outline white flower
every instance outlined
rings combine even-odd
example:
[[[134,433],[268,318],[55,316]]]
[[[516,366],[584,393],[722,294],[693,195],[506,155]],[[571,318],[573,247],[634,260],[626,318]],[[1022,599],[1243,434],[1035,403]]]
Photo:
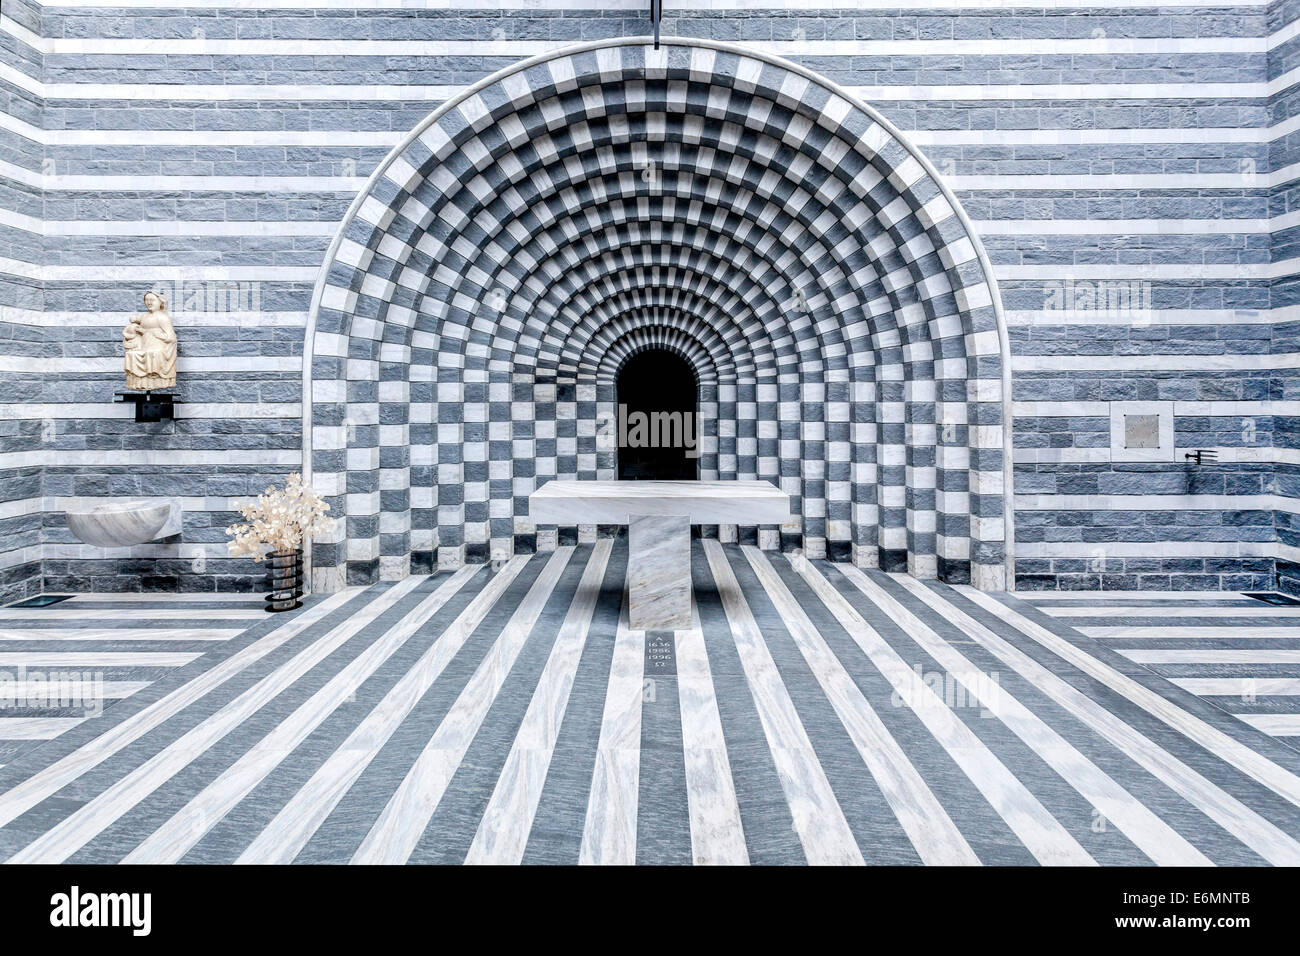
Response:
[[[232,555],[252,557],[255,562],[262,562],[267,547],[273,552],[287,552],[301,547],[303,542],[332,529],[334,521],[326,515],[330,507],[302,479],[301,473],[288,475],[283,490],[271,486],[253,503],[244,504],[238,509],[246,523],[228,526],[225,532],[232,537],[228,547]]]

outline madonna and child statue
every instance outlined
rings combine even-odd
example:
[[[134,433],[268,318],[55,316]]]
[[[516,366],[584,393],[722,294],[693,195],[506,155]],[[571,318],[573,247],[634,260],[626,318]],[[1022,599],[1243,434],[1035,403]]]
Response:
[[[165,299],[158,293],[151,291],[144,295],[145,312],[132,317],[122,333],[126,382],[128,389],[148,391],[172,387],[176,385],[177,339]]]

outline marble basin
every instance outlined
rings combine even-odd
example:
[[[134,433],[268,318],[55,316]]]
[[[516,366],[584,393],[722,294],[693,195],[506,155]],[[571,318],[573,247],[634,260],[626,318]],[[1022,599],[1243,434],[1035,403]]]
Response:
[[[179,525],[179,513],[173,518],[173,512],[180,512],[171,500],[153,498],[132,498],[128,499],[81,499],[70,502],[65,509],[67,523],[74,536],[86,544],[104,548],[125,547],[145,543],[178,531],[164,532],[169,524]]]

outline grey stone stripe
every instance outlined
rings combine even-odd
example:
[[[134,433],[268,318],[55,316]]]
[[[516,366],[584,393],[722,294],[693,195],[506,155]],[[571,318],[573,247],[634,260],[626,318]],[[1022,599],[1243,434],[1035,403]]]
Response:
[[[701,541],[692,541],[692,574],[696,600],[731,768],[749,859],[755,865],[806,863],[805,853],[793,827],[793,821],[728,625],[715,580],[704,557]]]
[[[805,730],[862,855],[868,864],[919,863],[915,849],[874,781],[869,782],[862,760],[815,675],[790,636],[782,616],[772,604],[749,564],[739,551],[727,551],[730,567],[739,583]]]
[[[675,669],[655,670],[647,658],[641,713],[641,753],[637,805],[636,859],[637,864],[684,865],[693,861],[678,681]],[[656,644],[672,648],[672,632],[652,631],[646,633],[647,649]]]
[[[414,579],[414,585],[354,634],[346,642],[239,724],[237,731],[225,734],[73,854],[68,861],[90,864],[124,862],[124,846],[138,851],[148,838],[186,810],[195,794],[242,758],[271,731],[372,643],[375,630],[388,630],[440,585],[439,579]],[[185,823],[193,828],[186,838],[200,836],[213,822],[204,810],[195,809]],[[371,595],[370,609],[383,596],[392,597],[393,588],[384,588]],[[184,764],[185,754],[177,755]]]
[[[289,756],[262,779],[253,790],[208,831],[180,860],[186,863],[231,864],[249,845],[255,836],[264,831],[289,800],[302,789],[327,756],[338,751],[368,711],[367,702],[381,698],[409,670],[428,647],[474,598],[485,583],[486,575],[480,575],[458,590],[434,617],[356,688],[353,698],[333,711]],[[369,640],[376,636],[377,628],[368,628],[361,633],[363,638]],[[436,575],[434,584],[447,580],[447,575]]]
[[[1221,617],[1168,617],[1129,615],[1118,617],[1101,616],[1083,617],[1052,615],[1068,622],[1072,628],[1097,627],[1146,627],[1199,628],[1204,630],[1206,638],[1213,638],[1217,627],[1263,627],[1284,629],[1289,628],[1294,629],[1296,638],[1300,638],[1300,618],[1247,616],[1245,608],[1241,616]]]
[[[292,695],[297,684],[331,658],[338,660],[337,651],[351,641],[362,626],[376,618],[423,581],[412,578],[386,589],[348,618],[301,649],[288,660],[201,723],[186,732],[127,773],[121,775],[10,858],[14,862],[62,862],[73,856],[100,834],[127,816],[153,793],[197,760],[213,760],[226,746],[239,746],[244,738],[234,730],[264,720],[282,695]]]
[[[612,552],[592,619],[590,633],[577,670],[547,776],[534,818],[522,862],[526,864],[576,864],[579,858],[613,649],[615,632],[623,598],[627,563],[627,547],[619,546]]]
[[[817,594],[797,598],[764,554],[750,546],[741,548],[765,593],[781,615],[787,629],[835,709],[838,720],[849,733],[862,760],[923,862],[946,865],[971,865],[979,863],[978,857],[897,739],[877,712],[896,699],[869,700],[820,633],[825,626],[816,624],[803,608],[827,596],[824,579],[811,563],[795,558],[804,582]],[[840,614],[834,614],[839,625],[862,641],[870,639],[861,621],[842,618],[845,609],[836,602]],[[871,659],[881,673],[890,676],[877,658]],[[910,677],[900,658],[894,661]],[[934,700],[942,708],[941,697]]]
[[[480,569],[464,569],[451,577],[429,578],[413,597],[395,604],[340,650],[342,669],[318,668],[294,689],[311,693],[285,717],[282,711],[303,694],[283,695],[275,703],[275,724],[269,734],[256,740],[251,748],[240,747],[240,757],[216,775],[214,779],[125,858],[128,863],[173,863],[255,787],[258,780],[284,759],[286,750],[299,746],[339,705],[355,697],[357,686],[407,641]]]
[[[1139,694],[1150,692],[1176,702],[1170,712],[1177,719],[1180,711],[1191,716],[1191,726],[1204,725],[1206,734],[1222,733],[1256,756],[1243,758],[1250,762],[1266,761],[1275,765],[1273,769],[1260,762],[1260,771],[1271,774],[1286,787],[1296,786],[1292,779],[1300,773],[1300,754],[1267,738],[1192,695],[1171,687],[1149,667],[1136,663],[1117,651],[1076,631],[1066,623],[1018,600],[1013,595],[1003,594],[998,597],[997,602],[1079,651],[1083,661],[1091,659],[1135,684]],[[1132,723],[1141,722],[1145,734],[1167,740],[1166,749],[1184,750],[1189,747],[1210,757],[1212,764],[1220,761],[1221,757],[1142,707],[1132,712]],[[1068,661],[1017,627],[1008,632],[1026,652],[1034,651],[1041,659],[1052,660],[1067,672],[1073,669]],[[972,606],[981,612],[970,615],[985,622],[1002,619],[988,611],[980,597],[962,589],[945,592],[954,595],[954,602],[969,614]],[[1244,774],[1230,773],[1227,781],[1234,786],[1256,787],[1256,783]],[[1295,806],[1266,786],[1274,798],[1283,799],[1284,806]],[[1268,648],[1276,647],[1276,642],[1268,642]]]
[[[1010,764],[1036,795],[1040,796],[1101,865],[1143,865],[1153,862],[1181,865],[1205,865],[1202,818],[1182,831],[1158,812],[1155,821],[1142,815],[1153,807],[1177,802],[1178,794],[1162,784],[1128,756],[1077,719],[1026,676],[1017,672],[935,607],[923,601],[888,574],[868,573],[867,578],[906,611],[916,616],[982,674],[995,678],[998,688],[1018,703],[1137,802],[1139,809],[1128,805],[1123,793],[1110,792],[1081,770],[1078,760],[1054,748],[1052,740],[1023,740],[1004,725],[1004,714],[988,714],[978,705],[958,708],[956,712]],[[900,645],[915,637],[906,619],[889,611],[885,627]],[[1120,806],[1117,812],[1093,803],[1061,774],[1058,767],[1070,772],[1072,779],[1096,787],[1100,801],[1111,800]],[[862,593],[852,582],[856,575],[833,573],[833,584],[847,597]],[[1259,862],[1253,853],[1238,862]],[[1231,854],[1238,846],[1228,838]],[[1172,828],[1172,832],[1159,828],[1161,823]]]
[[[1225,677],[1248,678],[1253,676],[1268,677],[1300,677],[1300,664],[1271,663],[1265,664],[1231,663],[1206,663],[1150,664],[1145,666],[1152,672],[1166,678],[1185,677]]]
[[[358,863],[408,863],[431,819],[466,760],[482,729],[482,723],[510,677],[521,654],[528,645],[561,577],[567,570],[574,549],[563,546],[549,556],[525,597],[521,600],[444,717],[435,728],[351,859]]]
[[[427,743],[431,730],[442,723],[451,707],[544,567],[546,556],[537,555],[529,559],[497,600],[495,600],[449,663],[381,747],[369,756],[367,765],[302,848],[295,863],[348,862]]]
[[[424,834],[412,850],[408,863],[463,863],[485,811],[549,655],[593,551],[589,544],[576,548],[476,734],[453,779],[425,827]]]
[[[1170,638],[1148,637],[1092,637],[1099,645],[1116,651],[1173,649],[1189,651],[1208,651],[1238,649],[1242,650],[1281,651],[1300,649],[1300,640],[1280,638]]]
[[[696,541],[692,566],[700,623],[748,857],[755,864],[805,861],[794,821],[758,707],[773,709],[770,685],[758,703],[715,574],[736,583],[796,720],[800,722],[853,839],[868,862],[915,863],[919,856],[868,772],[817,674],[798,647],[793,605],[766,592],[750,561],[769,563],[775,575],[984,863],[1031,863],[1035,858],[909,706],[896,706],[892,686],[832,611],[845,600],[904,662],[928,673],[952,664],[945,643],[983,673],[999,672],[999,687],[1217,865],[1283,861],[1296,840],[1293,805],[1054,652],[958,589],[875,572],[865,575],[879,591],[861,592],[835,564],[811,562],[838,599],[787,560]],[[486,568],[356,687],[356,701],[338,704],[248,790],[234,795],[220,820],[195,821],[205,831],[181,859],[228,864],[274,831],[272,826],[326,762],[353,751],[374,757],[287,855],[303,863],[351,860],[357,846],[529,594],[536,590],[547,555],[513,561],[518,572],[485,596]],[[353,663],[448,577],[439,575],[347,595],[293,636],[90,765],[0,828],[0,849],[8,855],[53,831],[284,664],[356,614],[381,612],[223,737],[153,780],[157,784],[127,809],[115,808],[69,860],[90,863],[118,862],[160,835],[263,739]],[[590,564],[591,546],[581,544],[544,599],[491,703],[471,701],[482,717],[458,764],[448,768],[444,795],[413,842],[410,862],[460,862],[475,835],[578,587]],[[614,544],[523,851],[524,863],[576,863],[580,851],[626,568],[626,544]],[[686,863],[692,851],[677,676],[671,666],[655,674],[654,699],[642,704],[636,862]],[[1055,771],[1059,760],[973,706],[949,709],[1098,862],[1115,865],[1146,864],[1150,859]],[[363,718],[443,639],[452,622],[484,595],[465,642],[376,753],[354,738]],[[1300,767],[1300,752],[1231,716],[1233,697],[1198,698],[1055,620],[1055,632],[1097,657],[1117,661],[1191,714],[1239,730],[1234,740],[1284,767]],[[260,621],[226,653],[213,654],[202,666],[213,671],[294,619]],[[1261,697],[1246,716],[1286,716],[1300,712],[1300,696]],[[109,707],[133,714],[137,696],[163,697],[171,676]],[[0,763],[33,761],[20,742],[0,739]],[[78,717],[69,709],[0,712],[0,738],[5,717]],[[1148,740],[1144,746],[1123,733],[1102,732],[1098,713]],[[1005,596],[1001,599],[1042,621],[1050,616]],[[65,756],[79,749],[61,738],[45,743]],[[944,644],[913,630],[918,619]],[[89,720],[63,736],[85,735]]]
[[[992,865],[1034,865],[1036,861],[977,787],[932,736],[914,710],[895,697],[893,686],[871,663],[818,596],[783,559],[771,563],[870,702],[892,735],[906,746],[909,757],[935,793],[981,861]],[[933,673],[937,665],[919,649],[887,614],[863,596],[842,588],[840,576],[822,562],[813,562],[825,577],[910,666],[920,667],[922,673]],[[985,730],[978,725],[988,721],[968,721],[977,732]],[[1002,754],[1000,740],[993,751]],[[957,717],[968,716],[956,709]]]
[[[143,747],[155,750],[221,706],[224,701],[291,654],[295,637],[310,642],[367,604],[367,596],[351,590],[319,600],[286,620],[277,616],[250,630],[244,645],[214,666],[184,668],[172,681],[162,681],[109,710],[107,725],[83,725],[40,750],[41,765],[35,769],[22,759],[4,767],[2,781],[10,786],[0,797],[0,853],[11,851],[24,841],[9,825],[64,788],[75,793],[81,785],[93,787],[97,775],[104,786],[139,760],[119,752],[144,738]],[[33,819],[34,831],[44,829],[38,819]]]
[[[1257,814],[1251,822],[1252,827],[1277,825],[1294,818],[1294,806],[1274,791],[1239,771],[1220,755],[1201,746],[1142,708],[1125,706],[1125,698],[1057,656],[1017,628],[995,630],[1011,646],[1061,678],[1079,692],[1094,700],[1106,712],[1119,711],[1125,724],[1159,749],[1151,752],[1175,755],[1177,762],[1188,768],[1210,786],[1242,803]],[[1125,674],[1140,684],[1177,701],[1178,706],[1230,736],[1261,757],[1293,766],[1300,755],[1191,695],[1170,687],[1162,678],[1077,634],[1073,641],[1094,651],[1094,657],[1123,662]],[[969,599],[963,591],[944,588],[942,598],[992,631],[1003,621]],[[1271,847],[1294,854],[1295,846],[1282,847],[1275,840],[1255,844],[1255,850],[1265,856]],[[1224,826],[1240,818],[1239,811],[1228,809],[1221,818]],[[1222,805],[1212,795],[1202,807]],[[1183,785],[1182,796],[1189,797],[1191,792]],[[1205,783],[1196,782],[1197,788],[1206,789]]]

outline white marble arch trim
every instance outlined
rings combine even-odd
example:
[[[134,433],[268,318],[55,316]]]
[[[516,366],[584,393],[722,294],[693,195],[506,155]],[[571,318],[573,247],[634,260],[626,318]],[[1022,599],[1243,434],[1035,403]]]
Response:
[[[974,258],[991,301],[979,305],[992,305],[1000,351],[1004,355],[1008,354],[1005,325],[996,293],[996,284],[986,256],[970,228],[970,224],[951,193],[937,178],[935,171],[921,155],[904,140],[890,124],[847,91],[835,87],[816,75],[793,64],[739,47],[691,40],[673,41],[683,45],[715,50],[724,50],[739,57],[765,62],[831,88],[833,96],[841,97],[837,102],[849,102],[866,114],[910,155],[915,166],[934,181],[938,190],[944,194],[963,229],[970,235],[974,249]],[[1005,507],[999,520],[1001,535],[1004,564],[1009,564],[1011,556],[1011,522],[1014,516],[1010,507]],[[474,95],[489,83],[504,79],[523,68],[541,63],[550,57],[538,57],[511,68],[472,87],[468,95]],[[320,275],[313,297],[313,306],[308,332],[308,353],[328,269],[328,264]],[[1003,425],[1010,425],[1009,390],[1009,369],[1004,361],[1001,370],[1002,377]],[[627,45],[628,41],[622,40],[580,45],[559,55],[567,55],[614,46]],[[445,105],[408,137],[403,146],[411,142],[423,132],[446,110],[460,105],[463,99]],[[400,146],[375,172],[366,190],[365,196],[402,151]],[[1004,494],[1010,494],[1010,462],[1004,446],[1003,467],[1005,479],[1002,484]],[[310,468],[310,421],[305,421],[304,442]],[[360,197],[350,210],[343,228],[347,229],[364,199]],[[304,363],[304,389],[310,394],[310,360]],[[334,258],[343,234],[342,229],[331,247],[329,258]],[[984,530],[993,530],[994,523],[988,518],[980,523]],[[985,573],[976,582],[982,585],[990,584]],[[987,544],[999,544],[995,538],[987,538]],[[1003,583],[1012,583],[1008,574]],[[1003,433],[1009,433],[1009,428],[1003,427]]]

